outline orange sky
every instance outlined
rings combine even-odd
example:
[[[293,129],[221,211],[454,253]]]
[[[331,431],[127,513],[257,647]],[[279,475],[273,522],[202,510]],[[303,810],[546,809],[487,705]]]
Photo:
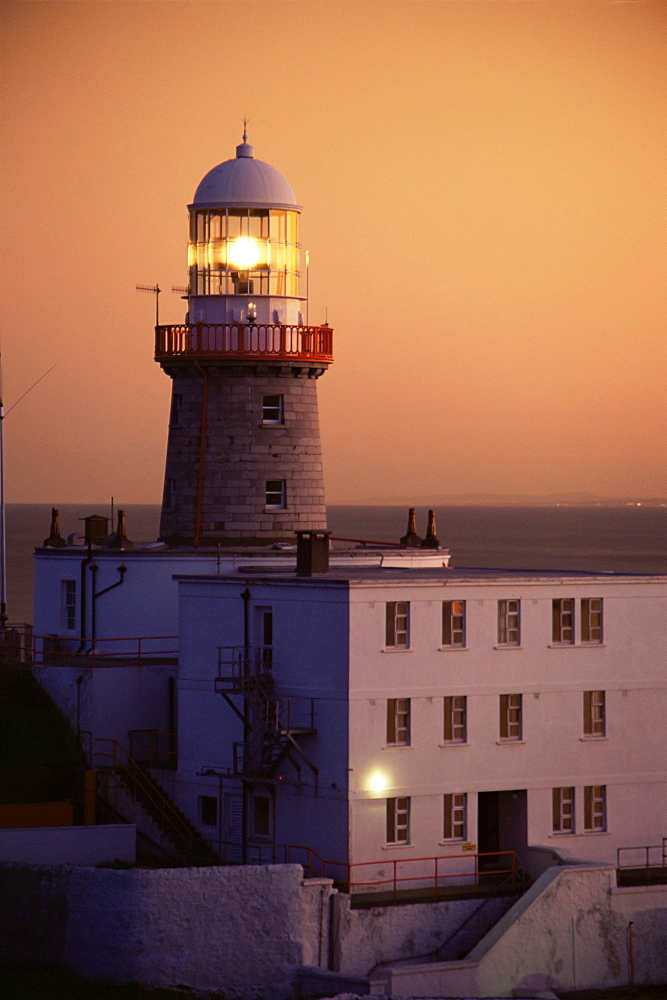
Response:
[[[328,501],[335,504],[375,498],[422,499],[460,493],[542,494],[575,490],[607,496],[665,495],[667,275],[667,5],[661,0],[258,0],[95,2],[1,2],[3,141],[1,322],[5,411],[53,363],[58,366],[4,421],[8,500],[16,502],[160,502],[171,382],[153,361],[153,299],[135,292],[136,283],[185,284],[188,204],[202,175],[235,152],[246,113],[255,153],[285,173],[303,207],[301,241],[311,252],[311,323],[328,318],[335,329],[336,364],[318,383]],[[185,304],[168,290],[161,297],[161,321],[181,322]]]

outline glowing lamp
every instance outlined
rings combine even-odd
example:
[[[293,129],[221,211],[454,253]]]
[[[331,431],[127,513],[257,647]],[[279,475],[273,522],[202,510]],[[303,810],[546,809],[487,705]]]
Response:
[[[258,243],[254,239],[247,237],[239,237],[231,242],[228,246],[228,259],[231,264],[241,270],[249,270],[255,267],[258,263],[260,259],[261,253]]]
[[[371,776],[370,783],[370,790],[377,793],[383,792],[386,787],[386,779],[381,773],[377,772]]]

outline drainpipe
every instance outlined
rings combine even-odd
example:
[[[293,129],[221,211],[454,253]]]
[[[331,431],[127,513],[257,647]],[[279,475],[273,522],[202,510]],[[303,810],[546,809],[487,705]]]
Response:
[[[198,470],[197,497],[193,543],[194,547],[198,547],[200,542],[204,481],[204,469],[207,423],[207,407],[209,378],[208,374],[196,360],[193,367],[202,375],[203,382],[202,409],[200,428],[199,466]]]
[[[116,567],[120,575],[120,579],[115,583],[98,592],[96,589],[96,576],[98,569],[97,564],[93,562],[89,568],[93,575],[92,590],[91,631],[91,645],[89,651],[94,653],[95,649],[96,631],[96,603],[98,598],[119,586],[124,582],[124,577],[128,567],[123,563]]]
[[[250,638],[249,605],[251,594],[247,585],[241,596],[243,603],[243,626],[244,632],[243,649],[243,665],[244,675],[248,672],[250,652]],[[247,819],[248,809],[248,790],[245,774],[242,783],[242,863],[247,864],[247,855],[248,823]],[[246,769],[246,752],[249,736],[249,729],[247,721],[248,701],[244,695],[243,706],[243,712],[244,722],[243,726],[244,756],[244,773]]]
[[[80,644],[77,650],[77,655],[81,655],[84,650],[86,643],[86,585],[87,577],[86,570],[92,561],[92,543],[89,539],[87,553],[86,557],[82,560],[80,570],[80,588],[81,592],[80,605]]]

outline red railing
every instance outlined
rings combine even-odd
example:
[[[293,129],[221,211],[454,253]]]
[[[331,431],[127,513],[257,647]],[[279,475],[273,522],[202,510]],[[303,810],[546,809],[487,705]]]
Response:
[[[385,859],[351,864],[326,860],[311,848],[298,845],[290,845],[287,849],[287,861],[302,864],[306,877],[329,877],[350,892],[373,891],[391,891],[394,899],[400,889],[418,888],[431,890],[435,893],[444,888],[448,880],[457,880],[457,884],[477,886],[483,881],[507,881],[514,889],[520,869],[515,851],[505,851],[406,859]],[[363,877],[363,870],[368,872],[374,868],[376,873],[374,877]]]
[[[257,358],[281,360],[299,360],[327,364],[332,363],[333,331],[330,327],[250,323],[246,324],[188,324],[155,327],[155,359],[159,361],[177,358],[206,360],[221,359],[253,360]]]
[[[83,665],[96,667],[117,666],[119,661],[135,665],[157,660],[174,659],[178,656],[177,636],[149,636],[96,639],[93,646],[91,640],[53,635],[33,635],[32,640],[32,661],[34,665],[73,666]]]

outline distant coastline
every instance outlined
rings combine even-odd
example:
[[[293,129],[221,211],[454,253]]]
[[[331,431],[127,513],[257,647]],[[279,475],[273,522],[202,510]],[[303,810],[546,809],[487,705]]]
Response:
[[[544,507],[562,506],[585,507],[630,507],[634,506],[657,507],[667,507],[667,498],[638,496],[630,498],[608,497],[576,493],[548,494],[544,495],[476,494],[438,494],[426,497],[421,495],[410,497],[374,497],[352,502],[337,501],[333,506],[401,506],[426,506],[441,507],[445,506]]]

